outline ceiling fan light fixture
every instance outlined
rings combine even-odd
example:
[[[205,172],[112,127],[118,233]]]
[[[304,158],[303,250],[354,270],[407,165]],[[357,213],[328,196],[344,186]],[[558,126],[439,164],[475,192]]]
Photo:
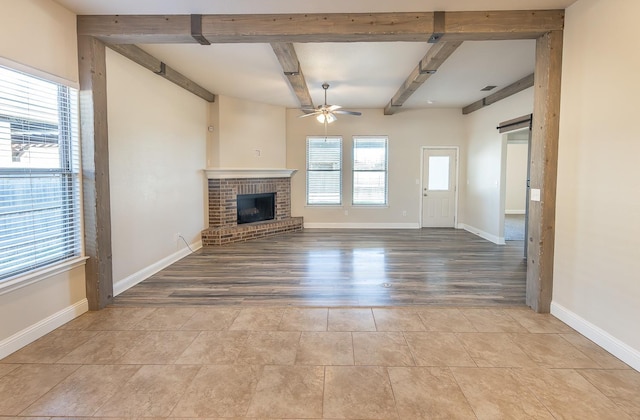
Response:
[[[310,108],[302,108],[302,111],[306,113],[300,116],[300,118],[315,116],[316,120],[320,123],[326,125],[338,120],[336,114],[343,114],[360,116],[362,112],[341,109],[342,107],[338,105],[327,105],[327,90],[329,87],[328,83],[324,82],[322,86],[324,90],[324,104],[317,107],[317,109]]]
[[[332,113],[326,112],[328,113],[322,113],[317,115],[316,117],[317,121],[324,124],[325,122],[330,124],[331,123],[337,120],[337,117]]]

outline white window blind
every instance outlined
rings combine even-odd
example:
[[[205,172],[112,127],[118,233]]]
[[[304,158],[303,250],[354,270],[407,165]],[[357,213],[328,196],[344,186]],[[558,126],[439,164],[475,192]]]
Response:
[[[0,66],[0,282],[14,276],[48,265],[81,255],[81,245],[79,201],[79,173],[77,123],[77,93],[74,89],[5,68]]]
[[[342,182],[342,139],[339,137],[307,137],[307,204],[312,205],[340,205],[342,192],[341,186]]]
[[[354,137],[353,142],[353,205],[387,205],[387,137]]]

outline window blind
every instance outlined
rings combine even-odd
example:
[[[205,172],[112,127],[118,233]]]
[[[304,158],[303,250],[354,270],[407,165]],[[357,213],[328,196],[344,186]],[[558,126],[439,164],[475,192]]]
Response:
[[[307,140],[307,204],[312,205],[340,205],[342,192],[341,186],[342,182],[342,139],[339,137],[309,137]]]
[[[387,205],[387,137],[354,137],[353,142],[353,194],[352,201],[354,205]]]
[[[0,66],[0,282],[20,274],[48,265],[81,255],[79,187],[79,166],[77,124],[77,92],[72,88],[25,74]]]

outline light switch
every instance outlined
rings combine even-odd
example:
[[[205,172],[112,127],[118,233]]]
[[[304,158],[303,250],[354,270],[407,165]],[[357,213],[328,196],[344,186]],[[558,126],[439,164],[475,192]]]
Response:
[[[541,199],[541,190],[539,189],[531,189],[530,192],[530,197],[531,201],[535,201],[539,202]]]

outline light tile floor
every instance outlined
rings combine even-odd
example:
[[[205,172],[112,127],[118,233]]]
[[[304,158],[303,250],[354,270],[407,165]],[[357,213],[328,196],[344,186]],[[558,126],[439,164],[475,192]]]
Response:
[[[271,307],[231,308],[111,308],[86,314],[0,361],[0,416],[49,418],[56,417],[129,418],[136,417],[302,419],[326,418],[333,419],[640,419],[640,374],[551,316],[536,314],[525,308],[275,308]]]

